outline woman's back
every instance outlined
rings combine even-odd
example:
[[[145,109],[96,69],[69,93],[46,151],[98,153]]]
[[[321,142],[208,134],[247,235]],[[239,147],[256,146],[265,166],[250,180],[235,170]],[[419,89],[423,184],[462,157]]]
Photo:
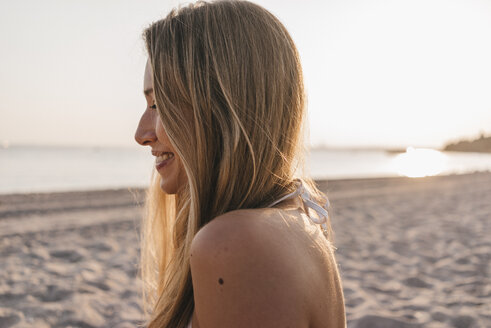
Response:
[[[340,279],[331,245],[324,236],[319,226],[311,221],[304,211],[303,205],[298,198],[281,204],[281,208],[231,211],[213,220],[200,230],[193,241],[191,263],[191,269],[194,289],[195,307],[192,328],[209,327],[278,327],[283,326],[312,328],[319,327],[345,327],[344,303]]]

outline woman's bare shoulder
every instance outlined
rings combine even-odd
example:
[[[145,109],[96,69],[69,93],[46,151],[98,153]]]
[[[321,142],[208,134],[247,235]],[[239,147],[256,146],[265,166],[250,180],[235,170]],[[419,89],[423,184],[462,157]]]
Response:
[[[201,229],[194,238],[191,247],[191,267],[196,311],[200,324],[203,322],[205,327],[264,327],[292,325],[296,327],[308,326],[308,320],[303,297],[302,284],[299,280],[297,263],[289,257],[279,238],[272,236],[268,228],[261,229],[261,224],[273,219],[278,211],[270,209],[232,211],[216,218]]]
[[[221,234],[226,233],[226,236],[243,237],[249,238],[252,237],[259,237],[258,233],[263,230],[265,225],[269,226],[268,222],[278,215],[276,210],[268,208],[263,208],[259,209],[248,209],[236,210],[225,213],[213,219],[202,228],[199,231],[195,237],[196,240],[204,239],[206,240],[209,235],[213,235],[212,239],[215,244],[216,238],[215,234]]]
[[[277,261],[281,259],[280,253],[284,253],[285,248],[278,244],[282,242],[282,238],[273,230],[280,228],[273,222],[278,221],[278,211],[273,209],[247,209],[232,211],[224,214],[214,219],[204,226],[196,235],[193,240],[191,247],[192,260],[198,257],[213,257],[225,262],[224,264],[228,264],[232,262],[236,265],[240,265],[239,261],[247,261],[253,257],[253,261],[263,261],[277,265],[282,265]],[[262,271],[266,271],[269,269],[267,265]]]
[[[295,268],[288,267],[294,262],[295,255],[304,255],[292,253],[294,245],[300,237],[302,228],[300,224],[291,224],[296,218],[292,218],[285,212],[269,208],[253,209],[237,210],[226,213],[214,219],[200,229],[194,238],[191,247],[192,256],[213,256],[220,253],[220,259],[224,261],[237,261],[253,257],[255,261],[264,261],[282,269],[289,269],[292,273]],[[266,265],[264,271],[270,270]]]

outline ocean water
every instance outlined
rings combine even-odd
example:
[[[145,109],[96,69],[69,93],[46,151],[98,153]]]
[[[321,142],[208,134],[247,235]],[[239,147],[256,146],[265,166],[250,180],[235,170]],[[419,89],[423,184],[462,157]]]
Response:
[[[124,148],[55,147],[13,146],[6,148],[0,148],[0,193],[21,193],[137,187],[147,187],[154,164],[154,159],[149,150],[142,147]],[[306,167],[312,177],[319,179],[334,179],[405,176],[420,176],[442,174],[465,173],[477,171],[491,171],[491,154],[426,151],[410,151],[402,154],[390,153],[380,150],[337,150],[315,149],[310,152]]]

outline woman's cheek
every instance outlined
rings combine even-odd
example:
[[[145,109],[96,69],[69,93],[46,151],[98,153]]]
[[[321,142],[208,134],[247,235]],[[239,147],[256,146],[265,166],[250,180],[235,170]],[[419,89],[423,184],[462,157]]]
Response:
[[[156,133],[157,137],[161,143],[163,143],[170,147],[171,147],[171,145],[168,137],[166,133],[161,120],[160,117],[156,120]]]

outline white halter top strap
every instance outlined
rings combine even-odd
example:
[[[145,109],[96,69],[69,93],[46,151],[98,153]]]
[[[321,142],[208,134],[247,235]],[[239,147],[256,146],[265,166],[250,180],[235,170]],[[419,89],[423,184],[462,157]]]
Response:
[[[327,238],[328,231],[327,230],[327,222],[329,215],[327,209],[329,205],[328,199],[324,197],[325,205],[321,206],[315,202],[312,198],[310,194],[305,188],[301,180],[296,179],[297,189],[291,193],[288,194],[275,201],[267,207],[272,207],[285,200],[293,198],[300,196],[302,199],[305,206],[313,210],[318,214],[318,218],[312,216],[307,213],[310,220],[314,223],[321,225],[324,234]]]

